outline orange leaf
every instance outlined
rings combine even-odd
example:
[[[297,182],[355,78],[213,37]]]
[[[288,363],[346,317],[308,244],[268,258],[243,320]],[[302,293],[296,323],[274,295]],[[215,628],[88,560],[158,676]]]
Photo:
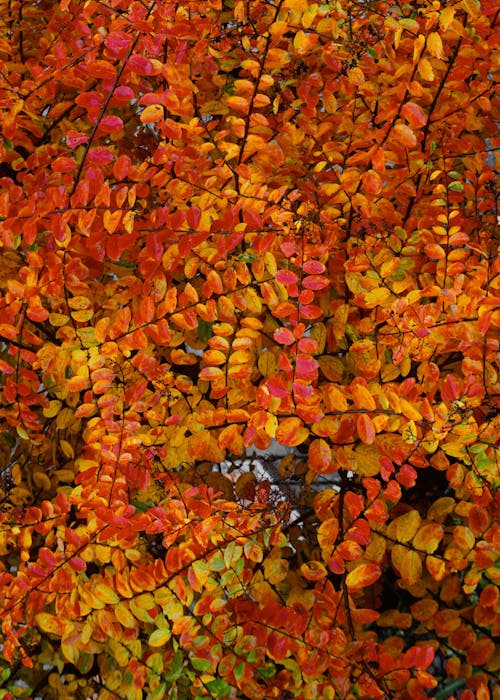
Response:
[[[364,384],[356,380],[351,383],[350,391],[354,400],[356,408],[368,410],[375,410],[377,406],[374,399],[369,390]]]
[[[365,191],[371,194],[379,194],[382,189],[382,179],[378,173],[374,169],[370,169],[362,175],[362,180]]]
[[[467,650],[467,662],[475,666],[483,666],[487,664],[493,655],[496,648],[494,643],[489,637],[481,637]]]
[[[348,573],[346,580],[346,584],[350,590],[359,590],[372,584],[381,576],[381,569],[377,564],[371,563],[364,564],[361,564]]]
[[[152,104],[145,107],[140,114],[140,118],[141,122],[147,124],[152,123],[156,123],[164,118],[164,109],[162,105],[158,104]]]
[[[317,538],[325,560],[329,559],[333,551],[337,539],[339,528],[338,520],[335,518],[329,518],[323,522],[322,522],[318,529]]]
[[[276,430],[276,438],[280,444],[288,446],[295,446],[300,444],[306,440],[309,435],[309,431],[304,427],[301,420],[295,417],[291,417],[280,420],[278,428]]]
[[[301,572],[306,580],[315,582],[320,581],[326,578],[328,572],[325,567],[321,562],[312,560],[308,562],[301,565]]]
[[[403,581],[409,585],[413,585],[422,579],[422,560],[418,553],[412,550],[405,549],[404,553],[399,562],[399,572]]]
[[[445,563],[441,558],[433,556],[427,556],[425,560],[427,570],[436,581],[441,581],[444,577],[446,573],[446,567]]]
[[[408,126],[402,123],[395,124],[394,130],[396,137],[402,144],[408,148],[412,148],[416,146],[417,140],[415,135],[412,129]]]
[[[246,97],[234,95],[226,98],[224,103],[231,109],[242,113],[247,114],[249,109],[249,99]]]

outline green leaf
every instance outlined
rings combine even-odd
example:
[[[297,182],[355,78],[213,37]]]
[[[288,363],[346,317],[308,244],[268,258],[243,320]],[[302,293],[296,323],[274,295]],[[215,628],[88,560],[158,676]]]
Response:
[[[175,654],[174,659],[171,665],[168,673],[165,677],[166,682],[171,682],[177,680],[182,675],[182,671],[184,663],[184,656],[179,649]]]
[[[453,191],[462,192],[464,188],[462,183],[457,181],[454,181],[448,185],[448,189]]]
[[[261,667],[257,669],[259,674],[260,675],[265,678],[271,678],[276,674],[276,670],[275,666],[268,666],[264,667]]]
[[[206,672],[212,670],[213,663],[210,660],[201,658],[194,657],[190,659],[191,666],[196,670]]]
[[[212,329],[213,323],[202,320],[204,319],[199,319],[198,326],[197,330],[198,336],[201,341],[206,343],[212,337],[213,333]]]
[[[135,507],[137,512],[139,512],[143,513],[148,511],[150,507],[150,505],[146,503],[136,499],[131,500],[131,504]]]
[[[147,700],[161,700],[166,697],[167,683],[163,682],[157,686],[153,692],[147,694]]]
[[[227,697],[231,693],[232,687],[223,679],[216,679],[206,683],[206,687],[212,695],[214,697],[218,698],[223,697]]]
[[[235,679],[238,681],[242,679],[244,675],[245,671],[245,664],[242,662],[234,667],[233,672]]]
[[[246,251],[238,256],[238,260],[241,262],[245,262],[252,263],[256,258],[256,254],[252,251]]]

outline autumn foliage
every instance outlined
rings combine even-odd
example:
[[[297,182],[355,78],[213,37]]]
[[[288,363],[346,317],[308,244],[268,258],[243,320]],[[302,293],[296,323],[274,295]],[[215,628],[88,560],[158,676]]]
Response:
[[[500,661],[499,549],[500,269],[496,187],[499,113],[495,84],[498,8],[494,0],[383,2],[284,0],[110,0],[0,1],[0,698],[174,698],[323,699],[493,698]]]

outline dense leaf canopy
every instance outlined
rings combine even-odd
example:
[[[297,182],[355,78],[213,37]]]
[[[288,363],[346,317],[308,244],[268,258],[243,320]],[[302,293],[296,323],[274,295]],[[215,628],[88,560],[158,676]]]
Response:
[[[0,698],[246,698],[253,700],[453,697],[488,700],[500,665],[499,548],[500,267],[496,186],[499,112],[495,83],[498,7],[494,0],[384,2],[380,0],[212,0],[177,2],[170,0],[1,0],[0,5]]]

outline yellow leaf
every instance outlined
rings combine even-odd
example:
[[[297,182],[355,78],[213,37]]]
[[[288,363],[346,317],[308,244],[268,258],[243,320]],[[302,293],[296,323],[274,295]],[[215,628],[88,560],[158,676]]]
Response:
[[[352,469],[358,475],[364,477],[370,477],[375,476],[380,473],[381,466],[379,453],[368,445],[360,444],[351,454],[353,460]]]
[[[439,23],[442,30],[446,31],[453,21],[455,13],[455,9],[452,5],[448,5],[440,12]]]
[[[76,310],[84,310],[88,309],[92,306],[92,302],[88,298],[84,296],[79,295],[73,297],[68,300],[68,305],[71,309]]]
[[[50,324],[55,327],[60,327],[66,325],[69,320],[69,316],[65,314],[55,313],[50,313],[48,319]]]
[[[49,478],[45,473],[41,472],[35,472],[33,475],[33,483],[40,489],[48,491],[51,487],[51,482]]]
[[[427,48],[430,54],[436,58],[440,59],[443,58],[443,46],[441,38],[438,32],[431,32],[427,39]]]
[[[235,365],[246,364],[253,361],[253,356],[251,352],[247,350],[237,350],[230,354],[228,361],[228,365]]]
[[[469,527],[463,526],[456,526],[453,531],[453,537],[454,543],[458,544],[458,546],[467,551],[473,550],[475,545],[475,538],[472,532]]]
[[[331,557],[333,553],[339,530],[339,526],[337,518],[327,518],[319,527],[317,533],[318,544],[319,544],[325,561],[328,561]]]
[[[401,398],[399,401],[399,408],[405,417],[409,419],[409,420],[418,421],[422,419],[421,414],[406,400]]]
[[[118,621],[123,627],[133,629],[137,624],[137,620],[131,613],[126,603],[120,601],[114,608],[114,613]]]
[[[258,368],[263,377],[270,377],[274,375],[276,371],[276,367],[277,363],[275,355],[270,351],[265,351],[260,354],[258,358]]]
[[[65,622],[60,618],[54,615],[47,613],[39,613],[36,617],[36,622],[39,628],[43,631],[60,637],[63,635],[65,628]]]
[[[433,553],[437,548],[443,536],[443,530],[441,526],[435,523],[427,523],[420,527],[413,539],[413,545],[418,550],[424,551],[427,553]]]
[[[70,426],[74,419],[74,412],[68,407],[64,407],[57,415],[56,420],[56,424],[58,429],[63,430]],[[86,380],[86,385],[88,385],[88,380]],[[74,379],[82,379],[78,377]]]
[[[293,43],[295,49],[299,55],[307,52],[311,47],[317,43],[317,38],[316,34],[312,33],[307,33],[300,29],[295,35]]]
[[[280,557],[274,556],[267,558],[264,562],[264,574],[266,579],[272,586],[280,583],[286,578],[288,571],[288,561]]]
[[[92,309],[86,309],[88,310],[75,311],[71,312],[71,316],[74,320],[78,322],[82,322],[86,323],[93,317],[94,313]]]
[[[481,3],[477,0],[462,0],[462,6],[471,17],[477,16],[481,11]]]
[[[78,663],[79,657],[79,650],[76,644],[72,641],[69,643],[63,641],[61,644],[62,653],[66,660],[75,665]]]
[[[226,356],[222,351],[211,349],[207,349],[203,354],[203,358],[204,362],[208,365],[223,365],[226,361]]]
[[[394,520],[396,531],[396,537],[399,542],[408,542],[414,537],[420,525],[421,519],[420,515],[417,510],[412,510],[399,517]]]
[[[413,585],[419,582],[422,577],[422,561],[420,556],[416,551],[410,550],[406,550],[400,561],[399,572],[403,581],[409,585]]]
[[[420,57],[422,51],[425,44],[425,38],[423,34],[419,34],[417,38],[414,42],[413,57],[413,64],[415,65]]]
[[[421,77],[425,80],[430,82],[434,81],[435,76],[430,61],[426,58],[422,58],[419,62],[418,67],[418,71]]]
[[[456,506],[456,502],[453,498],[449,497],[441,497],[434,502],[430,507],[427,512],[427,517],[429,520],[440,521],[444,520],[446,516],[452,512]]]
[[[102,583],[97,583],[92,588],[92,599],[94,603],[98,603],[95,607],[101,608],[103,605],[119,603],[120,599],[114,590],[110,587]]]
[[[374,308],[385,303],[391,295],[391,293],[388,289],[383,287],[380,287],[365,293],[362,295],[363,307],[369,309]]]
[[[74,459],[74,452],[73,448],[69,442],[63,439],[62,438],[59,442],[59,447],[64,456],[70,459]]]
[[[53,418],[58,414],[62,407],[62,401],[58,400],[51,400],[46,408],[43,409],[43,413],[44,417],[49,418]]]
[[[346,371],[346,367],[343,361],[340,357],[336,357],[329,355],[324,355],[318,358],[320,369],[323,374],[329,381],[336,382],[341,382]]]

